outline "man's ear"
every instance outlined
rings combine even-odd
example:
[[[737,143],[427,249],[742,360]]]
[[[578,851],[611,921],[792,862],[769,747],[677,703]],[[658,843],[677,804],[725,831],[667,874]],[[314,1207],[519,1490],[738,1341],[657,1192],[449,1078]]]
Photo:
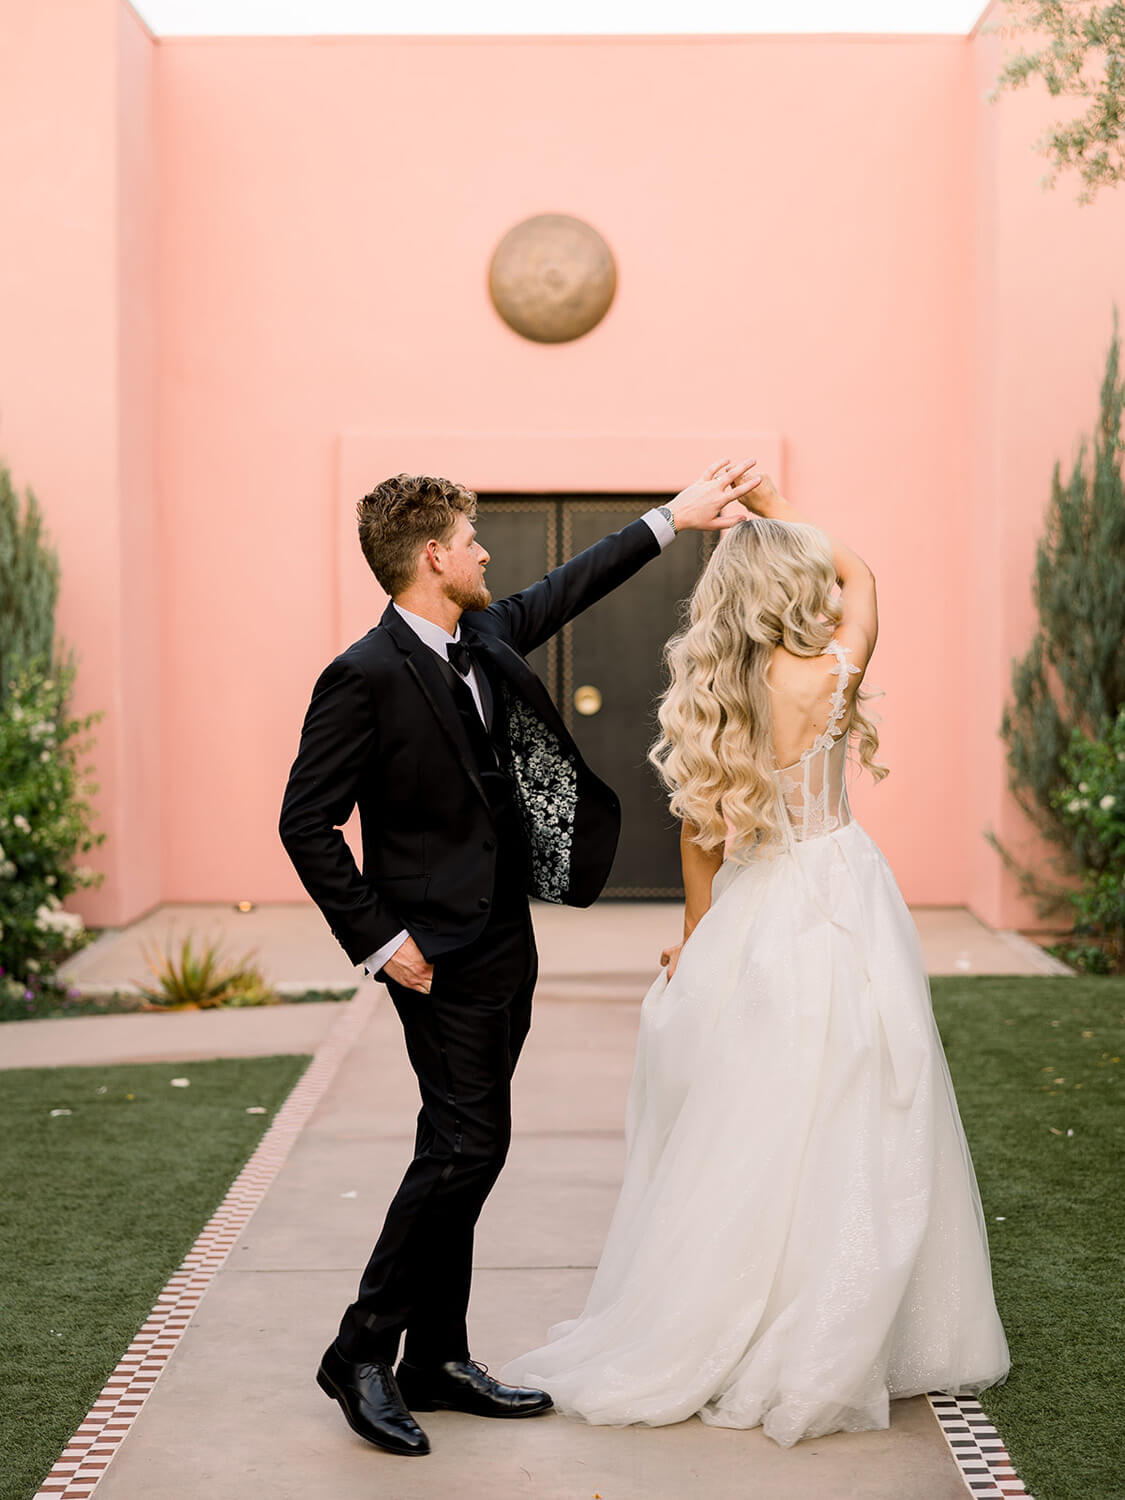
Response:
[[[430,539],[426,544],[425,548],[421,555],[421,561],[423,565],[428,567],[431,571],[439,574],[444,571],[444,565],[440,553],[440,543],[435,539]]]

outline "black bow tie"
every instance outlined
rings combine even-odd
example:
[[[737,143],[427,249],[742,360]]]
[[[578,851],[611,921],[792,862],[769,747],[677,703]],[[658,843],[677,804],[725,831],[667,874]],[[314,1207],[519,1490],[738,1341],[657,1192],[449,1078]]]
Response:
[[[447,644],[447,657],[449,662],[461,676],[468,677],[473,660],[468,647],[463,641],[459,640]]]

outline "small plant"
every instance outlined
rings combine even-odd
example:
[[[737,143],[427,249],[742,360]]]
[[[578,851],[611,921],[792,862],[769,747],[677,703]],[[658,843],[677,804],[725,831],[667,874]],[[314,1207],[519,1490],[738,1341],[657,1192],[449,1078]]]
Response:
[[[1125,969],[1125,707],[1102,736],[1094,736],[1075,728],[1061,761],[1066,783],[1055,792],[1053,800],[1061,818],[1083,845],[1095,852],[1093,861],[1084,871],[1081,886],[1068,895],[1076,916],[1075,935],[1092,941],[1072,947],[1070,962],[1087,972],[1111,972]]]
[[[219,942],[206,942],[197,952],[189,935],[180,943],[178,953],[153,953],[145,949],[145,958],[157,984],[140,988],[149,1009],[186,1010],[278,1004],[279,996],[267,982],[249,954],[238,960],[224,957]]]

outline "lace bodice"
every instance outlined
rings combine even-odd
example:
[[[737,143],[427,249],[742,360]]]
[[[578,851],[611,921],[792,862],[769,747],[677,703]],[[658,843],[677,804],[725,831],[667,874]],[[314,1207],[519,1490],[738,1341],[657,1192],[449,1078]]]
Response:
[[[774,774],[778,790],[779,812],[783,818],[783,827],[792,840],[802,840],[826,834],[852,822],[845,779],[848,733],[842,726],[847,713],[847,687],[849,676],[861,671],[848,660],[849,649],[833,639],[824,654],[834,656],[836,683],[825,728],[796,762],[776,770]]]

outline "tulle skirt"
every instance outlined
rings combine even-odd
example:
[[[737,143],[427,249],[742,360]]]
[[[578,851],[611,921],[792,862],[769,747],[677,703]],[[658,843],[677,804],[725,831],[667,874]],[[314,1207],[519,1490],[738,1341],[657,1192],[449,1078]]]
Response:
[[[987,1240],[977,1185],[935,1023],[916,929],[884,857],[859,824],[855,824],[745,865],[726,862],[715,879],[713,904],[686,945],[672,981],[662,972],[644,999],[626,1122],[628,1153],[623,1187],[585,1310],[549,1331],[549,1342],[505,1366],[503,1379],[547,1388],[561,1411],[596,1424],[671,1424],[696,1414],[713,1425],[763,1429],[782,1446],[829,1432],[887,1427],[889,1400],[925,1392],[974,1393],[1005,1378],[1010,1358],[992,1292]]]

